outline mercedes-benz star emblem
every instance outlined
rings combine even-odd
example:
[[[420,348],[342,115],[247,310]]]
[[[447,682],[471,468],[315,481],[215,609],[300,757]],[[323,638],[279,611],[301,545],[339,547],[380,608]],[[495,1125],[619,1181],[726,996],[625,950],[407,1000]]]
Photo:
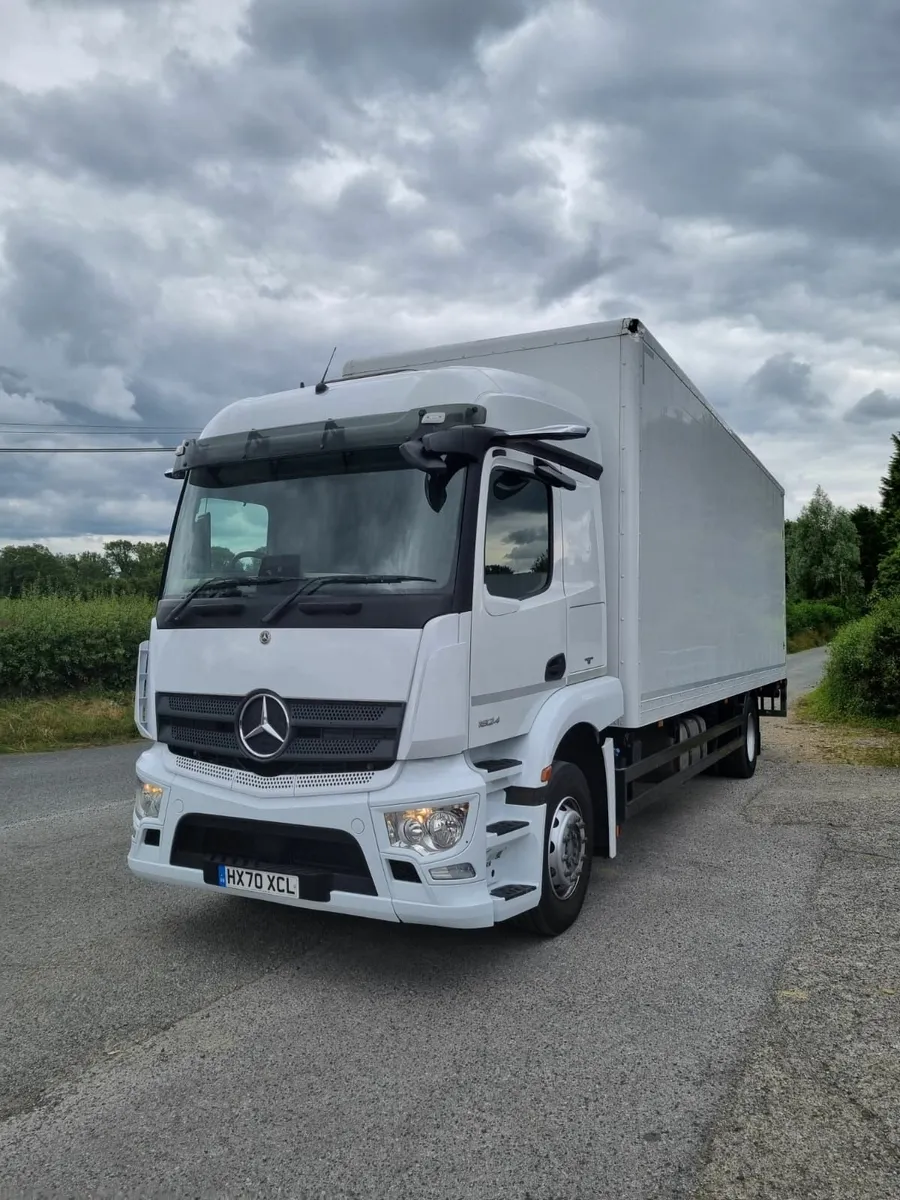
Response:
[[[290,716],[287,707],[281,699],[270,692],[252,694],[245,700],[238,713],[236,730],[239,743],[249,755],[258,760],[273,760],[286,748],[291,736]]]

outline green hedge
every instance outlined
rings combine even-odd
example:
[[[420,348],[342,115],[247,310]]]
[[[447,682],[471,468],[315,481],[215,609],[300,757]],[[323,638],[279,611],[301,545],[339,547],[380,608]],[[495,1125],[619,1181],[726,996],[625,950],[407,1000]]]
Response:
[[[830,707],[843,716],[892,717],[900,716],[900,596],[879,602],[867,616],[843,627],[838,633],[832,645],[822,687],[823,694]]]
[[[134,687],[138,644],[147,637],[155,601],[139,596],[81,600],[68,597],[37,597],[26,599],[0,599],[0,695],[44,695],[85,689],[111,691]]]
[[[847,621],[847,615],[843,609],[830,603],[819,601],[797,601],[786,604],[786,629],[788,641],[788,649],[792,652],[826,644],[831,641],[838,630]]]

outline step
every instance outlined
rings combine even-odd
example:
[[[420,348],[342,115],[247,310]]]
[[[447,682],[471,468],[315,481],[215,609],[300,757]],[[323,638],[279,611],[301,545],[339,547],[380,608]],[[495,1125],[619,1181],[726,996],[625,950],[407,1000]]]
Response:
[[[529,893],[536,891],[535,885],[511,884],[506,884],[491,890],[491,896],[498,899],[502,899],[507,901],[518,898]]]
[[[487,826],[487,833],[501,837],[516,831],[529,828],[528,821],[506,820],[501,820],[493,822]]]
[[[484,759],[472,762],[475,769],[490,777],[492,781],[496,777],[501,777],[516,773],[522,766],[522,761],[508,758],[499,758],[495,759]]]

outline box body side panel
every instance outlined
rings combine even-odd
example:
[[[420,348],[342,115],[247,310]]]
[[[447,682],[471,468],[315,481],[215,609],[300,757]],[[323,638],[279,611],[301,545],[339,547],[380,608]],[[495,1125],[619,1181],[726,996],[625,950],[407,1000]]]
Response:
[[[640,632],[640,724],[783,677],[785,668],[784,501],[780,487],[745,448],[660,356],[646,345],[641,349],[639,610]],[[639,716],[630,710],[629,724]]]

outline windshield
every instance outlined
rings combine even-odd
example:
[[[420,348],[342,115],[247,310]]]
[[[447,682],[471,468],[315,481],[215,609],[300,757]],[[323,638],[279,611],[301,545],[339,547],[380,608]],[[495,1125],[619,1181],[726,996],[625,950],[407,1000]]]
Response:
[[[207,580],[239,579],[241,596],[263,595],[271,605],[279,589],[261,585],[279,578],[296,586],[307,580],[317,595],[408,594],[445,590],[453,586],[465,472],[461,470],[448,484],[445,502],[437,512],[427,501],[423,473],[405,465],[397,450],[320,455],[292,460],[267,460],[192,470],[179,507],[162,594],[163,599],[182,598]]]

